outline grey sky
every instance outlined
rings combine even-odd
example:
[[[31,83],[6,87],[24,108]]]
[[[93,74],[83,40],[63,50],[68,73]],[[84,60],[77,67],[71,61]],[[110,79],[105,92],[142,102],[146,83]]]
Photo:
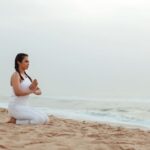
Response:
[[[43,91],[43,96],[63,96],[94,97],[98,98],[102,96],[150,96],[150,45],[149,41],[150,37],[150,2],[147,0],[107,0],[103,1],[99,0],[24,0],[15,0],[11,1],[7,0],[0,0],[0,49],[1,53],[0,58],[1,73],[0,78],[0,95],[8,95],[7,91],[9,90],[9,80],[10,76],[13,71],[13,64],[15,55],[19,52],[25,52],[29,54],[31,63],[29,72],[34,77],[38,78]]]

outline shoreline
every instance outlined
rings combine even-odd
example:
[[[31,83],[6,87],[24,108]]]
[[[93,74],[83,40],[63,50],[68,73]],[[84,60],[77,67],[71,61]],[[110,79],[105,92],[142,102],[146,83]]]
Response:
[[[148,130],[150,129],[149,107],[145,108],[145,106],[149,106],[149,103],[145,102],[145,103],[141,105],[141,101],[137,102],[136,106],[138,107],[135,109],[128,109],[130,103],[124,103],[126,102],[120,104],[117,107],[113,106],[106,107],[106,102],[102,101],[101,101],[96,105],[93,104],[93,102],[86,102],[86,103],[82,101],[81,102],[75,101],[70,101],[66,102],[66,100],[64,101],[55,101],[53,100],[49,101],[45,100],[41,100],[41,98],[35,100],[31,98],[29,101],[30,105],[45,112],[49,115],[53,114],[55,116],[76,120],[85,120],[89,122],[94,122],[110,124],[116,124],[120,126],[128,127],[139,128],[143,129]],[[7,98],[5,101],[1,101],[0,106],[7,109],[9,101]],[[117,102],[118,104],[118,99]],[[114,104],[116,103],[115,101]],[[63,102],[63,107],[62,105]],[[75,104],[75,109],[74,107]]]
[[[69,119],[77,121],[85,121],[91,123],[106,124],[111,124],[112,126],[121,127],[135,129],[139,129],[143,130],[148,131],[150,130],[150,127],[140,125],[129,123],[113,121],[111,121],[97,120],[86,118],[88,117],[83,118],[85,117],[77,117],[73,116],[75,117],[71,117],[63,115],[62,115],[52,112],[52,116],[54,116],[58,118],[65,119]],[[3,106],[0,106],[0,110],[2,109],[6,109],[7,111],[7,107]],[[48,116],[51,116],[51,113],[49,112]],[[36,107],[39,108],[41,107]],[[47,108],[46,106],[45,108]]]
[[[53,115],[49,115],[50,120],[48,124],[44,125],[19,125],[7,123],[4,122],[8,119],[7,109],[3,108],[0,108],[0,149],[9,150],[18,150],[22,149],[27,150],[31,150],[35,149],[40,150],[50,150],[48,149],[57,150],[140,150],[149,150],[150,144],[150,132],[142,129],[136,128],[128,128],[114,124],[106,123],[91,122],[87,121],[82,121],[70,119],[60,118]],[[11,138],[11,142],[9,142],[10,140]]]

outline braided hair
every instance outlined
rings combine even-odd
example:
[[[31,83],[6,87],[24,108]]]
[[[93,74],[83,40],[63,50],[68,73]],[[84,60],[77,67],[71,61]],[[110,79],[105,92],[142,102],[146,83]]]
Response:
[[[19,70],[19,66],[18,62],[22,63],[20,62],[22,62],[24,58],[28,56],[29,55],[24,53],[20,53],[16,55],[15,62],[15,70],[18,72],[21,79],[21,80],[25,80],[24,79],[21,74]],[[25,74],[30,80],[32,83],[32,80],[30,76],[25,72]]]

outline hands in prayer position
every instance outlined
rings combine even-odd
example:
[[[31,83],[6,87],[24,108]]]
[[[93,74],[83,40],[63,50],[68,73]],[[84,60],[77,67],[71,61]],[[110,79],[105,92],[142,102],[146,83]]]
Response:
[[[29,87],[30,91],[31,89],[35,95],[40,95],[41,93],[41,92],[38,86],[38,82],[37,79],[34,79]]]

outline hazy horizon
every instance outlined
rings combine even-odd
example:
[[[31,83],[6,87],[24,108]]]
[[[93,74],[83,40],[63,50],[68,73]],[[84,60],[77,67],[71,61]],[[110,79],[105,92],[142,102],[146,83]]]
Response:
[[[150,1],[146,0],[128,0],[124,1],[120,0],[108,0],[104,1],[94,0],[66,0],[62,1],[54,0],[38,0],[22,1],[16,0],[10,1],[6,0],[4,1],[0,1],[0,33],[0,42],[1,40],[0,48],[1,52],[0,59],[0,95],[10,95],[10,88],[9,84],[10,76],[14,70],[14,59],[17,53],[24,52],[29,54],[30,66],[28,72],[32,77],[38,79],[44,96],[88,97],[93,98],[99,98],[103,96],[121,96],[150,97],[150,45],[149,41],[150,37],[150,17]]]

